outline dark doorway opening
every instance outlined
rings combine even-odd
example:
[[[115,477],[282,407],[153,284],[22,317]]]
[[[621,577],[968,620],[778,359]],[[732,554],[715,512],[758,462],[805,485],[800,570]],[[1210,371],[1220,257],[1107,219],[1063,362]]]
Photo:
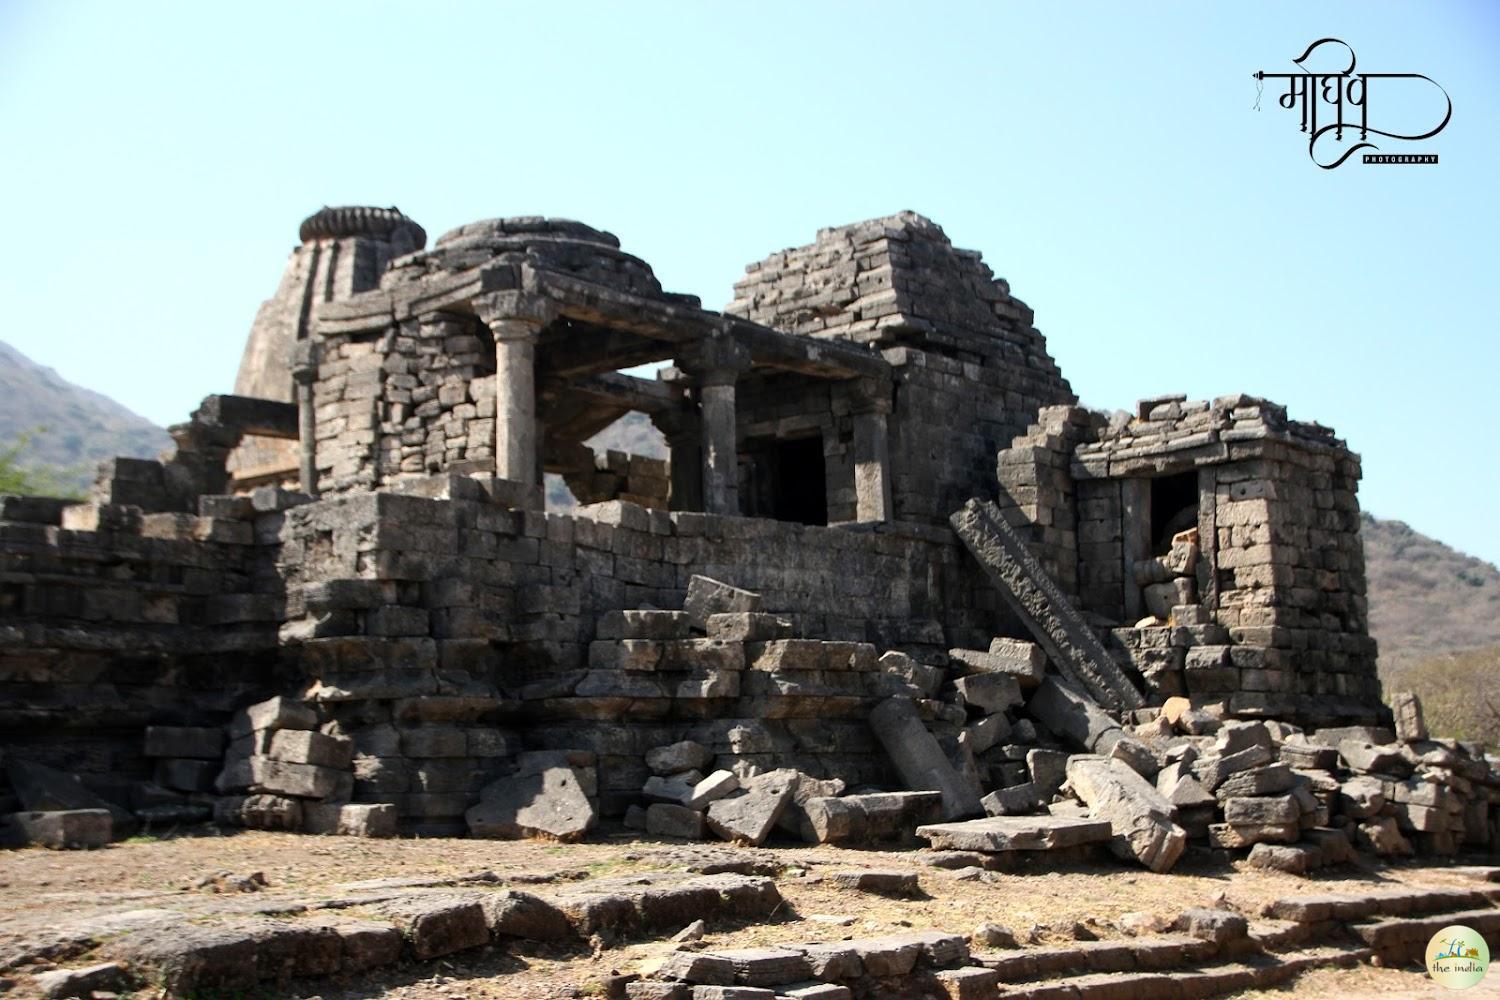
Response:
[[[823,442],[820,436],[802,438],[754,442],[747,445],[744,461],[741,504],[746,515],[813,525],[826,525],[828,516]]]
[[[1198,476],[1196,472],[1186,472],[1178,474],[1158,477],[1151,480],[1150,510],[1151,514],[1151,538],[1154,554],[1165,554],[1170,548],[1173,535],[1197,526],[1199,495]]]

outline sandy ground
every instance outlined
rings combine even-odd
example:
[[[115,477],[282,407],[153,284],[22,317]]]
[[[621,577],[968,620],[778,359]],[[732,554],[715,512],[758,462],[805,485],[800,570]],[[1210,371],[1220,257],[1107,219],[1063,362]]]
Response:
[[[171,907],[191,920],[241,908],[353,894],[362,880],[451,878],[491,871],[502,881],[549,879],[554,883],[681,867],[684,845],[619,836],[579,845],[469,840],[373,840],[244,832],[129,841],[95,852],[52,852],[36,849],[0,852],[0,945],[76,918],[142,907]],[[1342,868],[1334,875],[1310,879],[1233,868],[1206,855],[1190,854],[1171,874],[1159,875],[1109,862],[1058,867],[1027,874],[990,873],[974,882],[918,863],[919,853],[786,846],[761,853],[787,866],[777,880],[786,904],[769,921],[747,924],[731,921],[709,925],[706,947],[831,940],[911,929],[967,933],[984,920],[1001,923],[1040,942],[1062,942],[1080,932],[1117,937],[1111,924],[1125,913],[1151,913],[1168,920],[1183,908],[1225,902],[1253,917],[1269,900],[1301,893],[1396,886],[1475,886],[1466,874],[1437,867]],[[598,950],[525,944],[497,946],[431,963],[398,967],[353,981],[308,980],[281,994],[339,1000],[374,996],[452,1000],[485,997],[557,998],[597,996],[604,976],[646,968],[675,946],[665,940],[646,940]],[[1243,994],[1247,997],[1413,998],[1456,995],[1500,998],[1500,981],[1454,995],[1436,987],[1420,972],[1364,968],[1310,973],[1286,990]],[[917,871],[923,891],[915,898],[896,899],[857,893],[834,885],[828,875],[841,869],[864,867]],[[217,893],[195,885],[216,871],[263,874],[267,886],[255,893]],[[17,989],[24,991],[26,976],[11,974]],[[545,895],[549,882],[527,887]]]

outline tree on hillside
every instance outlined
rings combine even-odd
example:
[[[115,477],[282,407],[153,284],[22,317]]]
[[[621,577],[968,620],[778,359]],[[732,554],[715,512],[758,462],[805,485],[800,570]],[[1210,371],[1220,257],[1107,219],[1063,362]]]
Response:
[[[74,498],[81,498],[77,489],[66,484],[72,470],[59,470],[26,462],[23,457],[31,447],[37,434],[43,433],[44,429],[39,428],[35,431],[21,434],[11,443],[0,446],[0,494],[47,496]]]
[[[1407,690],[1415,692],[1421,700],[1428,729],[1433,737],[1480,741],[1488,747],[1500,746],[1500,645],[1486,648],[1431,656],[1411,665],[1388,671],[1383,679],[1386,691]]]

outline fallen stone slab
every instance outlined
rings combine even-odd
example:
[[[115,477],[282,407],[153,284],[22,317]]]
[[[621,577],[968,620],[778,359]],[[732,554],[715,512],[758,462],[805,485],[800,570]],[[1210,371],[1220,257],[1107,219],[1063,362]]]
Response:
[[[965,779],[952,764],[936,740],[923,723],[912,700],[902,697],[891,697],[877,706],[870,716],[871,727],[909,789],[935,791],[942,793],[944,819],[959,819],[981,813],[980,790],[974,781]]]
[[[535,895],[519,890],[485,892],[480,900],[492,935],[499,937],[513,937],[537,941],[563,940],[572,936],[572,927],[566,915],[555,905]]]
[[[725,840],[759,846],[766,841],[794,796],[794,784],[789,780],[763,780],[750,782],[744,794],[719,799],[708,806],[707,821],[710,829]]]
[[[21,842],[54,849],[89,849],[107,846],[113,838],[113,818],[107,809],[82,809],[78,810],[15,813],[8,817],[8,824],[13,832],[12,836]]]
[[[937,792],[895,792],[812,798],[804,803],[799,818],[799,835],[808,843],[849,843],[899,840],[911,836],[919,826],[942,820],[942,795]]]
[[[351,767],[354,750],[353,741],[346,737],[333,736],[310,730],[280,730],[271,739],[268,756],[277,760],[300,764],[313,765],[347,771]]]
[[[689,580],[683,609],[693,627],[706,632],[711,617],[716,614],[758,611],[761,599],[760,595],[702,575],[693,575]]]
[[[702,839],[708,831],[705,812],[678,805],[658,802],[649,805],[646,811],[646,832],[651,835],[693,840]]]
[[[1351,770],[1368,774],[1381,774],[1403,777],[1411,773],[1413,765],[1401,753],[1399,747],[1394,745],[1379,746],[1357,739],[1346,739],[1339,742],[1338,749]]]
[[[1127,859],[1133,858],[1151,870],[1160,873],[1170,870],[1186,848],[1187,834],[1175,821],[1175,809],[1142,776],[1121,761],[1090,755],[1079,755],[1070,759],[1067,769],[1068,784],[1089,808],[1089,816],[1109,821],[1114,834],[1110,847],[1116,854]]]
[[[257,756],[250,759],[251,771],[251,787],[252,791],[303,798],[322,799],[332,794],[339,786],[345,772],[337,769],[310,764],[296,763]]]
[[[1116,710],[1140,708],[1145,702],[1141,694],[1116,663],[1071,600],[1048,575],[993,502],[972,500],[949,518],[955,530],[1007,602],[1059,670],[1086,689],[1102,706]]]
[[[230,723],[230,737],[237,740],[259,731],[280,730],[311,730],[316,728],[318,721],[317,711],[304,702],[278,696],[237,711]]]
[[[917,873],[903,870],[859,869],[834,872],[831,877],[834,884],[844,888],[865,892],[890,895],[913,895],[921,890]]]
[[[485,787],[481,793],[481,801],[464,813],[470,832],[473,836],[507,839],[537,837],[568,841],[580,839],[593,827],[597,818],[595,807],[584,791],[583,777],[575,768],[554,766],[542,769],[540,773],[504,778]]]
[[[1041,683],[1026,705],[1026,712],[1058,736],[1062,737],[1087,752],[1106,752],[1100,748],[1109,740],[1118,738],[1123,734],[1119,723],[1107,713],[1082,689],[1067,679],[1056,676],[1048,676]]]
[[[1109,841],[1113,833],[1108,821],[1050,816],[1005,816],[950,823],[932,824],[919,827],[916,832],[917,836],[927,840],[934,849],[991,853],[1018,851],[1047,851]]]
[[[988,714],[1002,712],[1022,702],[1019,684],[1014,677],[1001,673],[977,673],[955,679],[954,686],[963,704]]]
[[[26,812],[57,812],[104,809],[112,815],[115,836],[128,836],[137,826],[134,816],[127,810],[88,789],[76,775],[31,762],[12,758],[6,763],[6,773],[13,791]]]

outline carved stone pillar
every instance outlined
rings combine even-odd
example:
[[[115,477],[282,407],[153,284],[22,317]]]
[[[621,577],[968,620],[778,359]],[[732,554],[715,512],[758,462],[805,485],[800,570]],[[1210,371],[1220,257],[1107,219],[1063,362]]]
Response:
[[[316,453],[316,426],[315,385],[318,377],[319,355],[318,342],[313,340],[295,341],[291,350],[290,365],[294,386],[294,400],[297,406],[299,457],[299,489],[309,496],[318,496]]]
[[[670,450],[669,474],[670,478],[669,509],[676,511],[703,511],[703,438],[701,418],[696,408],[685,408],[652,414],[651,419],[666,439]]]
[[[496,356],[495,473],[497,477],[531,486],[541,483],[538,447],[540,440],[537,421],[535,356],[536,344],[542,329],[554,315],[541,301],[515,293],[495,293],[474,301],[477,315],[490,329],[494,337]]]

